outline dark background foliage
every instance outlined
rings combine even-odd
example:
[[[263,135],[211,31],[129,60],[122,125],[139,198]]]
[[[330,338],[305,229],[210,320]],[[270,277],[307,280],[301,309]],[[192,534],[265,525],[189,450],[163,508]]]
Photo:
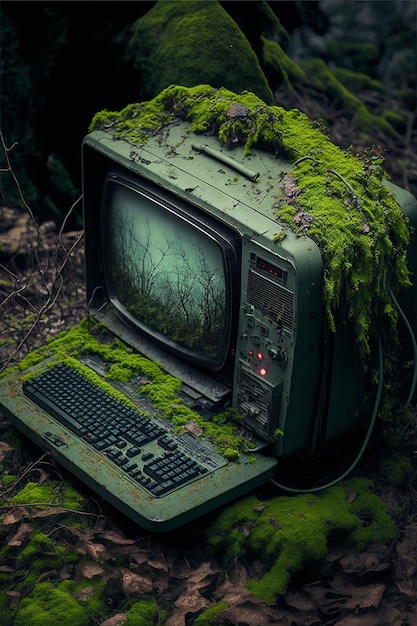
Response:
[[[129,103],[153,97],[153,83],[133,57],[128,45],[133,24],[148,13],[157,3],[148,1],[118,2],[15,1],[5,0],[1,3],[1,127],[5,148],[13,148],[8,154],[26,201],[41,219],[55,218],[58,222],[81,192],[80,144],[94,114],[100,109],[119,110]],[[228,1],[218,3],[234,21],[256,54],[278,104],[288,108],[295,106],[314,118],[324,117],[326,125],[332,127],[336,117],[333,140],[344,147],[352,143],[365,146],[380,143],[399,159],[404,161],[403,144],[416,124],[414,116],[408,125],[404,111],[411,116],[415,109],[416,73],[416,9],[413,0],[358,1],[300,0],[279,0],[267,3]],[[334,91],[309,69],[304,79],[282,73],[279,67],[265,63],[262,36],[280,44],[296,67],[314,57],[323,60],[328,68],[355,72],[353,79],[345,76],[350,93],[363,99],[376,115],[386,115],[386,108],[392,109],[391,121],[395,121],[397,137],[359,135],[353,118],[348,129]],[[7,173],[1,180],[2,201],[4,205],[18,206],[23,203],[13,181]],[[400,165],[392,168],[399,183],[409,187],[409,180],[400,180]],[[366,87],[361,87],[358,72],[367,77]],[[381,81],[383,88],[376,88],[372,81]],[[202,66],[200,82],[206,82]],[[178,41],[179,51],[185,42],[186,32],[183,41]],[[411,180],[417,177],[412,167]],[[278,21],[270,20],[274,13]]]

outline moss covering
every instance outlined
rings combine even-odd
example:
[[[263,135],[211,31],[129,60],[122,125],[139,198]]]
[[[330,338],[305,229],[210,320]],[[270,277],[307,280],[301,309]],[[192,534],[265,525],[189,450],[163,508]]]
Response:
[[[273,94],[260,67],[258,59],[246,38],[236,23],[216,0],[158,0],[152,8],[134,24],[128,49],[134,60],[136,67],[143,75],[147,92],[153,96],[173,83],[192,86],[200,82],[203,74],[204,81],[216,86],[239,91],[244,88],[249,88],[269,103],[273,103]]]
[[[374,128],[379,128],[389,136],[394,137],[398,136],[394,128],[385,120],[381,117],[371,113],[359,98],[358,98],[341,83],[336,76],[321,59],[307,59],[299,64],[309,78],[309,85],[321,92],[324,92],[336,107],[339,110],[346,113],[354,114],[355,118],[355,126],[361,130],[368,130],[374,132]]]
[[[91,581],[84,581],[78,584],[74,581],[66,580],[55,586],[49,582],[38,583],[30,594],[22,600],[14,620],[14,626],[55,626],[86,626],[87,624],[98,623],[99,618],[106,614],[106,606],[101,597],[104,583],[94,585]],[[82,590],[88,586],[88,593],[82,594]],[[83,596],[84,600],[76,599]]]
[[[35,504],[42,508],[47,508],[52,505],[58,505],[64,508],[76,511],[81,511],[85,503],[83,497],[69,484],[64,485],[60,482],[49,480],[41,484],[29,482],[11,499],[12,503],[17,504],[26,504],[31,505]]]
[[[296,79],[302,82],[307,80],[305,73],[301,67],[287,55],[281,46],[276,42],[262,37],[264,62],[265,72],[275,78],[278,83],[282,82],[289,91],[293,91],[293,80]]]
[[[170,420],[177,432],[192,430],[195,436],[202,435],[211,440],[220,454],[230,461],[237,461],[241,454],[249,454],[253,444],[239,433],[239,426],[236,422],[237,414],[232,408],[217,414],[207,421],[185,403],[178,393],[182,382],[166,372],[155,362],[132,351],[132,349],[109,333],[102,324],[85,319],[68,331],[63,331],[44,346],[28,354],[15,368],[23,371],[40,363],[50,356],[47,366],[51,367],[58,362],[65,362],[97,386],[137,411],[136,405],[112,385],[110,381],[118,381],[136,384],[136,391],[150,400],[159,411],[159,417]],[[79,357],[86,354],[97,355],[106,363],[108,369],[104,378],[79,361]],[[47,497],[38,499],[40,495],[35,485],[17,495],[20,502],[29,502],[24,498],[32,498],[39,502],[48,502]],[[34,372],[24,373],[23,379],[34,377]],[[10,374],[10,368],[0,376]],[[32,487],[35,493],[31,493]]]
[[[221,143],[229,147],[241,145],[247,155],[256,145],[295,163],[293,173],[283,180],[276,181],[276,188],[271,192],[276,196],[277,223],[288,225],[300,236],[308,235],[315,239],[321,249],[325,268],[324,298],[330,329],[336,330],[335,318],[340,304],[347,304],[349,315],[355,325],[358,345],[363,356],[369,353],[369,344],[375,319],[383,317],[387,326],[386,335],[395,341],[397,314],[384,287],[386,281],[394,292],[410,283],[406,259],[406,251],[410,235],[407,223],[397,202],[382,183],[381,155],[367,151],[362,160],[338,148],[306,116],[296,109],[287,111],[278,106],[268,106],[252,93],[244,92],[239,95],[225,89],[214,89],[208,85],[199,85],[193,88],[172,85],[150,101],[129,105],[119,112],[100,111],[94,116],[89,129],[107,129],[116,138],[121,138],[133,143],[143,143],[166,123],[176,118],[189,121],[191,131],[215,134]],[[230,106],[237,103],[245,107],[246,115],[237,117],[228,115]],[[346,98],[355,98],[346,91]]]
[[[6,543],[3,547],[0,554],[2,560],[15,559],[17,569],[25,572],[25,577],[21,580],[21,584],[28,588],[34,585],[48,573],[57,571],[78,561],[79,555],[69,545],[60,543],[41,530],[36,522],[32,521],[33,533],[23,547]],[[70,515],[66,514],[66,522],[75,527],[79,524],[78,515],[76,519],[72,512],[84,511],[85,499],[69,484],[48,479],[41,484],[29,482],[12,496],[1,502],[7,507],[21,505],[42,510],[50,509],[54,506],[68,510]],[[0,580],[1,586],[11,584],[8,576],[6,581]],[[81,523],[85,523],[83,517]]]
[[[397,453],[383,461],[383,468],[385,471],[390,482],[396,486],[406,485],[407,482],[414,482],[416,473],[413,469],[411,460],[407,457]]]
[[[360,92],[364,90],[370,90],[378,92],[384,92],[384,85],[379,81],[370,77],[365,73],[353,71],[345,68],[334,68],[330,71],[336,79],[346,88],[350,91],[354,93]]]
[[[194,626],[215,626],[219,623],[217,617],[218,613],[228,607],[227,602],[221,601],[215,605],[203,611],[194,621]]]
[[[12,474],[7,473],[3,473],[1,476],[2,485],[5,487],[7,487],[13,484],[16,480],[16,476]]]
[[[168,616],[168,612],[159,608],[155,600],[145,600],[141,599],[141,600],[133,602],[128,610],[125,609],[126,615],[126,620],[123,622],[124,626],[150,626],[163,624]]]
[[[284,496],[263,502],[252,496],[242,500],[222,511],[206,533],[209,544],[222,555],[226,567],[238,558],[262,558],[263,574],[258,578],[250,581],[248,589],[266,601],[273,602],[286,593],[288,585],[294,575],[306,566],[319,563],[326,555],[329,547],[336,538],[338,545],[361,551],[373,544],[386,544],[396,537],[396,527],[387,512],[385,504],[372,491],[372,483],[369,479],[357,478],[349,481],[345,484],[334,486],[317,495]]]
[[[25,582],[26,585],[34,584],[41,578],[43,573],[58,570],[65,565],[76,563],[78,559],[78,554],[74,551],[66,546],[56,543],[49,537],[45,534],[41,532],[36,532],[26,546],[17,554],[16,561],[18,567],[27,569],[27,574]]]
[[[368,41],[361,41],[357,39],[335,40],[327,39],[325,42],[324,53],[326,57],[331,59],[336,66],[344,68],[347,62],[359,72],[366,72],[378,62],[381,54],[376,43]]]

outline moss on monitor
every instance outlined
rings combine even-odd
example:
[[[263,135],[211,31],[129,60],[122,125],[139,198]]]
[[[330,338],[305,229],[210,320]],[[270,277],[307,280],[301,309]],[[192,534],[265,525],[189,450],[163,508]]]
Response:
[[[248,454],[251,450],[252,444],[247,438],[241,435],[236,412],[232,409],[227,409],[205,421],[197,411],[187,405],[179,394],[181,383],[179,379],[167,373],[155,362],[135,352],[128,346],[109,333],[103,325],[93,320],[85,319],[69,330],[62,332],[45,345],[29,354],[14,368],[25,372],[21,380],[33,377],[35,372],[26,370],[42,363],[48,356],[47,366],[51,367],[58,362],[65,362],[98,387],[137,411],[137,405],[111,383],[134,383],[138,393],[150,400],[161,418],[169,419],[177,432],[191,432],[195,437],[205,436],[214,444],[219,453],[232,462],[238,460],[241,453]],[[106,373],[104,378],[79,360],[82,355],[97,355],[106,365]],[[141,409],[143,414],[147,415],[146,411]],[[5,374],[10,374],[11,368]]]
[[[337,313],[341,303],[347,307],[349,316],[356,328],[357,342],[363,357],[369,353],[375,318],[380,318],[387,337],[396,337],[397,313],[385,288],[386,283],[395,292],[411,283],[406,262],[406,252],[410,237],[409,228],[398,203],[383,183],[382,159],[380,152],[366,151],[361,159],[335,146],[315,123],[297,109],[288,111],[278,106],[269,106],[251,92],[237,94],[222,88],[215,89],[208,85],[199,85],[193,88],[172,85],[150,101],[129,105],[119,112],[100,111],[94,117],[88,130],[105,129],[116,139],[123,139],[133,144],[143,143],[176,119],[189,121],[191,131],[217,136],[221,144],[232,150],[240,145],[247,154],[259,147],[294,163],[293,172],[278,181],[271,192],[276,197],[277,245],[285,236],[285,229],[291,228],[298,236],[309,235],[316,241],[322,252],[324,263],[324,303],[330,328],[335,331]]]
[[[247,584],[250,591],[269,602],[276,602],[279,597],[284,595],[292,578],[304,568],[311,566],[317,567],[325,558],[332,541],[337,541],[338,546],[359,552],[374,544],[383,546],[396,538],[397,531],[384,503],[372,490],[372,482],[364,478],[355,478],[342,485],[334,486],[317,495],[301,494],[296,497],[284,496],[261,502],[256,496],[250,496],[224,509],[206,531],[208,542],[221,556],[226,567],[240,558],[251,561],[261,559],[261,573]]]

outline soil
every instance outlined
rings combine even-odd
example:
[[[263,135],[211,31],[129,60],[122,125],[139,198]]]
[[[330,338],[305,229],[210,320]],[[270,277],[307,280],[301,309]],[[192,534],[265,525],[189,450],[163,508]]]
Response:
[[[96,623],[102,626],[117,626],[126,622],[125,603],[128,599],[153,596],[159,606],[170,606],[167,626],[192,625],[203,610],[222,600],[227,604],[213,623],[240,626],[262,626],[268,624],[287,626],[411,626],[417,624],[417,493],[413,484],[416,468],[417,437],[414,419],[404,436],[400,451],[410,462],[410,471],[395,485],[378,467],[378,447],[373,443],[358,471],[373,478],[377,489],[397,525],[398,539],[388,546],[373,546],[359,555],[334,546],[327,554],[328,574],[305,570],[292,583],[285,597],[272,606],[250,594],[245,586],[256,570],[256,564],[239,560],[227,571],[207,555],[202,544],[204,528],[210,519],[200,520],[178,531],[163,536],[146,533],[62,471],[51,459],[35,446],[21,438],[3,415],[0,422],[0,461],[3,475],[16,475],[12,486],[3,482],[0,532],[3,545],[15,548],[14,557],[0,558],[0,574],[9,576],[10,585],[5,587],[7,600],[15,608],[30,591],[22,582],[26,573],[17,557],[39,528],[58,544],[71,545],[80,557],[74,564],[44,570],[39,579],[58,581],[69,579],[106,582],[106,613]],[[70,231],[49,221],[39,225],[29,210],[2,208],[0,212],[0,299],[2,306],[0,325],[1,356],[0,371],[16,362],[29,351],[63,328],[80,320],[86,313],[83,259],[83,235],[81,231]],[[12,494],[30,480],[42,485],[47,479],[71,482],[86,498],[84,514],[89,522],[83,530],[71,524],[67,511],[55,505],[45,508],[7,504]],[[396,154],[415,165],[416,156],[408,142],[401,150],[396,146]],[[414,166],[407,170],[407,186],[416,194]],[[13,622],[3,621],[0,611],[0,624],[5,626]],[[403,183],[396,174],[394,182]]]

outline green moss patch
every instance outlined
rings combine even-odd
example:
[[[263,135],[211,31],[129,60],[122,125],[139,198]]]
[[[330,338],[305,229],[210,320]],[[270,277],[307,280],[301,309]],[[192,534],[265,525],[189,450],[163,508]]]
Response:
[[[105,601],[100,598],[102,590],[99,585],[94,587],[90,582],[77,583],[68,579],[55,586],[50,582],[38,583],[28,597],[22,600],[13,623],[17,626],[57,626],[86,626],[87,624],[98,623],[106,611]]]
[[[51,367],[58,362],[65,362],[97,386],[120,401],[137,410],[137,406],[123,393],[113,386],[110,381],[135,384],[137,392],[150,400],[158,411],[158,416],[170,420],[177,432],[190,431],[196,436],[205,436],[213,443],[220,454],[230,461],[238,461],[241,453],[248,454],[253,446],[246,438],[239,433],[239,426],[235,421],[237,417],[236,411],[228,409],[205,421],[198,412],[189,407],[178,393],[181,387],[181,381],[166,372],[155,362],[135,352],[128,346],[109,333],[102,324],[85,319],[69,330],[61,333],[44,346],[30,353],[15,368],[23,371],[40,363],[50,356],[46,366]],[[107,372],[104,379],[78,359],[84,355],[97,355],[107,366]],[[20,493],[21,502],[32,494]],[[28,372],[22,378],[30,378],[34,376],[34,372]],[[48,502],[41,498],[40,502]]]
[[[347,306],[349,316],[355,325],[358,345],[363,355],[368,355],[374,320],[383,318],[387,324],[386,337],[396,337],[397,314],[385,288],[386,283],[395,292],[411,283],[406,262],[406,252],[410,237],[408,225],[396,200],[383,184],[382,159],[380,153],[367,150],[361,159],[335,146],[308,117],[295,109],[287,111],[278,106],[269,106],[252,93],[244,92],[239,95],[225,89],[214,89],[207,85],[199,85],[193,88],[171,85],[151,101],[131,104],[119,112],[100,111],[94,116],[89,129],[105,129],[113,136],[134,143],[143,143],[173,119],[189,120],[191,131],[218,136],[219,142],[231,148],[240,144],[247,155],[257,146],[295,163],[293,172],[283,180],[277,180],[275,188],[270,192],[276,196],[277,223],[289,227],[300,236],[310,235],[316,241],[322,252],[324,263],[324,301],[330,329],[336,329],[335,319],[341,303]],[[337,82],[339,98],[354,98]],[[232,115],[236,104],[240,105],[241,115]],[[355,98],[359,114],[365,115]]]
[[[143,600],[130,602],[130,607],[127,611],[125,607],[126,619],[124,622],[124,626],[150,626],[163,624],[168,616],[168,613],[160,608],[154,600]]]
[[[396,527],[387,512],[385,504],[372,491],[372,483],[369,479],[356,478],[344,484],[332,487],[317,495],[307,494],[295,497],[285,496],[262,502],[253,495],[223,510],[207,531],[208,543],[223,556],[225,567],[239,558],[261,560],[263,572],[247,586],[255,594],[269,602],[274,602],[285,593],[293,576],[309,565],[316,565],[325,558],[330,545],[337,540],[337,545],[360,551],[374,544],[386,544],[396,537]]]
[[[319,92],[325,93],[332,101],[337,109],[344,113],[348,113],[355,116],[355,124],[358,129],[365,130],[370,130],[379,128],[390,136],[399,137],[394,129],[387,121],[380,117],[371,113],[362,101],[353,94],[345,85],[343,79],[346,78],[346,73],[342,74],[342,81],[339,80],[340,74],[329,69],[325,62],[320,59],[309,59],[301,62],[300,66],[309,78],[309,85],[313,87]]]
[[[296,80],[303,82],[308,80],[302,68],[286,54],[282,47],[276,42],[262,37],[264,61],[265,68],[268,74],[268,70],[276,75],[279,74],[278,79],[284,83],[286,89],[290,91],[294,91],[293,85],[293,81]]]
[[[219,623],[217,616],[220,611],[222,611],[228,607],[227,602],[221,601],[215,605],[205,610],[199,615],[195,618],[194,625],[197,626],[217,626]]]
[[[41,508],[46,508],[55,505],[71,510],[78,511],[82,510],[85,503],[83,498],[71,485],[67,484],[63,487],[62,483],[55,481],[49,480],[41,484],[33,482],[29,482],[10,500],[14,504],[19,504],[36,505]]]

